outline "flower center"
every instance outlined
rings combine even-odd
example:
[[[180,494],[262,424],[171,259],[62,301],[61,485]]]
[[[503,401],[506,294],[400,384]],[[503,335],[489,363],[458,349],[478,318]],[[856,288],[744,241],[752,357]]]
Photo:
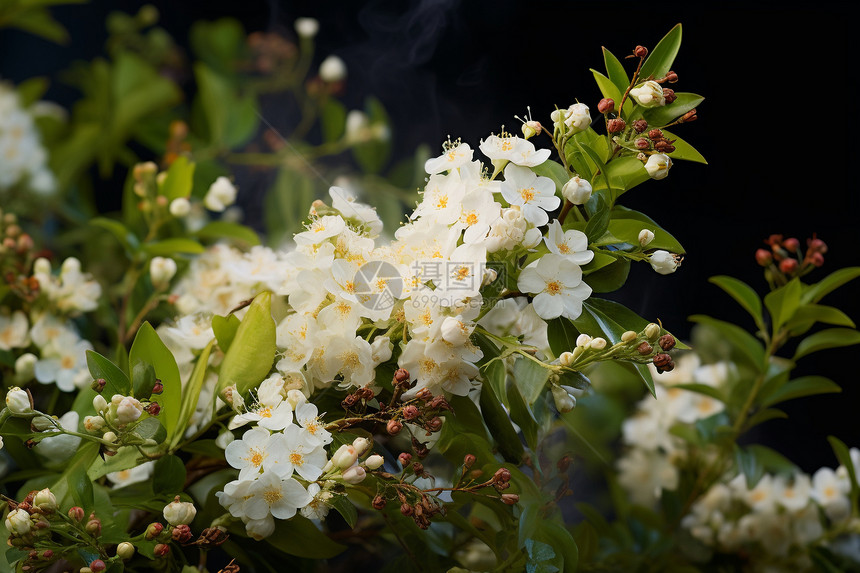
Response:
[[[247,459],[253,467],[257,468],[261,466],[266,456],[263,452],[256,448],[253,448],[250,453],[250,455]]]
[[[552,295],[557,295],[561,293],[563,286],[559,281],[554,280],[547,283],[546,291]]]
[[[295,466],[300,466],[304,464],[304,458],[302,454],[294,452],[290,454],[289,459],[290,463]]]
[[[558,243],[557,247],[560,253],[565,254],[569,254],[571,251],[570,247],[565,243]]]
[[[280,501],[283,497],[281,491],[277,489],[269,489],[264,492],[262,496],[268,505],[272,505]]]
[[[61,361],[61,365],[63,369],[70,369],[74,368],[75,365],[75,361],[73,357],[69,356],[64,356]]]
[[[478,223],[478,218],[477,214],[473,211],[466,215],[465,219],[465,223],[469,226],[472,226]]]
[[[533,200],[536,194],[534,188],[530,187],[531,188],[526,188],[519,190],[524,203],[526,204]]]

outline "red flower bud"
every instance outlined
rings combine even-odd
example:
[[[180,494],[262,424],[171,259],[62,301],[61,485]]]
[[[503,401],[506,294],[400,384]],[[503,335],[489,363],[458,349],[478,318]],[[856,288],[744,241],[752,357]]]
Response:
[[[387,432],[391,435],[397,435],[402,429],[402,423],[396,420],[389,420],[386,427]]]
[[[765,249],[758,249],[755,254],[756,261],[760,266],[765,267],[771,263],[773,259],[771,252]]]
[[[674,337],[670,334],[666,334],[661,336],[659,340],[659,345],[664,351],[668,351],[675,347],[676,341]]]
[[[106,565],[101,559],[96,559],[89,564],[89,567],[93,573],[100,573],[106,569]]]
[[[659,129],[656,128],[651,130],[648,133],[648,137],[653,140],[662,139],[663,137],[663,132]]]
[[[410,453],[404,452],[400,454],[399,453],[398,460],[403,467],[406,467],[410,463],[412,459],[412,455]]]
[[[152,394],[161,394],[163,391],[164,387],[161,381],[160,380],[156,380],[152,390]]]
[[[463,464],[466,469],[467,469],[471,468],[474,463],[476,462],[476,458],[475,456],[471,454],[467,454],[464,458]]]
[[[599,101],[597,108],[599,112],[604,114],[608,113],[614,109],[615,103],[612,98],[604,98]]]
[[[396,370],[394,374],[394,380],[396,384],[402,384],[408,382],[410,378],[410,373],[405,369],[401,368]]]
[[[823,255],[819,252],[815,252],[809,255],[809,259],[812,264],[817,267],[821,267],[824,263],[824,259]]]
[[[518,494],[508,493],[501,495],[501,499],[505,504],[510,505],[515,505],[519,500]]]
[[[189,526],[187,525],[180,525],[173,528],[171,532],[171,536],[173,540],[183,544],[189,542],[193,536]]]
[[[640,137],[635,140],[634,143],[637,148],[641,150],[645,150],[650,148],[650,142],[647,138]]]
[[[151,416],[158,416],[161,409],[160,405],[156,402],[151,402],[145,409],[149,414]]]
[[[827,252],[828,248],[826,244],[823,240],[817,238],[813,238],[815,239],[808,240],[808,244],[809,250],[815,252],[819,252],[823,254]]]
[[[607,129],[609,133],[618,133],[624,130],[626,124],[624,120],[619,118],[608,120],[607,125]]]
[[[637,133],[641,133],[645,131],[648,127],[647,121],[643,119],[635,120],[632,125],[634,129]]]
[[[106,385],[106,380],[103,378],[99,378],[94,380],[91,386],[96,392],[101,393],[104,389]]]
[[[510,481],[512,476],[510,471],[506,468],[502,467],[497,470],[494,475],[494,481],[505,483]]]
[[[385,508],[387,501],[382,495],[378,495],[373,498],[372,502],[372,506],[374,509],[381,510]]]
[[[152,522],[147,528],[145,532],[145,539],[150,540],[155,539],[163,530],[163,524],[156,522]]]
[[[798,264],[797,260],[792,258],[786,258],[780,262],[779,268],[782,273],[787,274],[792,274],[796,271]]]
[[[788,251],[792,253],[796,253],[798,249],[800,244],[798,239],[793,237],[786,239],[783,243],[783,247]]]
[[[677,73],[673,71],[668,71],[664,79],[669,83],[675,83],[679,80]]]
[[[675,91],[669,88],[663,88],[663,94],[666,104],[670,104],[674,102],[677,98]]]
[[[85,515],[83,508],[77,506],[71,507],[68,512],[68,516],[73,520],[78,522],[82,521]]]
[[[633,54],[637,57],[642,58],[646,57],[648,53],[648,49],[645,47],[641,45],[637,45],[634,50]]]
[[[637,348],[637,350],[640,355],[649,355],[653,352],[653,348],[650,344],[646,342],[642,342]]]
[[[157,544],[154,549],[154,555],[157,557],[166,557],[170,552],[170,547],[165,544]]]
[[[403,515],[408,517],[412,515],[414,512],[414,510],[412,506],[404,502],[401,506],[400,510],[402,514]]]
[[[414,405],[409,405],[403,408],[403,417],[407,420],[412,420],[418,417],[419,413],[418,408]]]

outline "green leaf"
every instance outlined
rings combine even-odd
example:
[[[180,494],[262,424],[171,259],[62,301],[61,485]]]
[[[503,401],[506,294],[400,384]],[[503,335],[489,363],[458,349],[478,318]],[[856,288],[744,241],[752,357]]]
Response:
[[[606,172],[608,176],[612,189],[618,190],[617,196],[621,195],[625,192],[650,179],[642,161],[633,156],[622,156],[614,159],[608,163]],[[591,182],[595,190],[606,187],[602,179],[598,179]]]
[[[802,303],[816,303],[829,293],[850,281],[860,277],[860,267],[847,267],[836,271],[826,277],[817,283],[808,286],[805,290],[801,298]]]
[[[191,239],[183,238],[170,238],[155,242],[144,244],[142,249],[150,256],[174,256],[178,254],[200,254],[205,251],[204,247],[198,242]]]
[[[765,305],[770,313],[773,332],[775,336],[780,327],[788,321],[794,314],[800,304],[801,284],[797,277],[783,286],[767,294],[764,299]]]
[[[537,449],[539,433],[539,425],[531,410],[526,404],[519,389],[515,384],[512,383],[507,393],[511,419],[521,430],[529,448],[533,450]]]
[[[342,516],[350,528],[354,528],[358,518],[358,513],[355,506],[346,495],[341,495],[335,494],[333,498],[328,503]]]
[[[630,83],[628,75],[623,65],[606,47],[602,47],[604,61],[608,77],[616,87],[621,95],[625,92]],[[617,105],[621,102],[616,100]]]
[[[49,86],[49,78],[42,76],[40,77],[33,77],[17,84],[15,88],[21,108],[26,108],[40,100],[47,90]]]
[[[627,87],[627,85],[620,89],[612,80],[596,70],[592,69],[589,71],[591,71],[600,91],[604,98],[610,98],[615,102],[614,110],[618,112],[618,106],[621,105],[621,99],[623,94]]]
[[[155,385],[156,379],[155,372],[153,366],[148,363],[140,362],[134,365],[132,373],[132,383],[134,390],[134,397],[141,399],[147,399],[151,397]]]
[[[270,372],[276,353],[276,326],[271,313],[271,293],[266,291],[259,294],[253,300],[239,326],[221,365],[217,393],[230,385],[236,385],[238,390],[242,394],[257,386]]]
[[[858,478],[855,467],[848,448],[845,443],[834,436],[828,436],[828,440],[840,464],[846,468],[850,478],[850,487],[851,507],[856,511],[858,500],[860,496],[860,487],[858,487]]]
[[[789,418],[787,414],[781,410],[774,408],[768,408],[766,409],[760,410],[750,417],[747,421],[744,429],[748,430],[758,425],[773,419],[784,419]]]
[[[103,217],[97,217],[90,220],[90,224],[94,226],[99,227],[108,231],[115,236],[123,247],[126,253],[129,258],[133,257],[139,248],[140,244],[138,238],[121,222]]]
[[[225,317],[214,315],[212,321],[213,330],[218,344],[222,352],[226,353],[231,345],[241,322],[235,314],[231,314]]]
[[[133,388],[128,376],[108,359],[92,350],[87,350],[86,353],[88,367],[93,379],[103,379],[107,382],[102,393],[110,397],[115,394],[128,395],[132,393]]]
[[[648,249],[664,249],[676,254],[684,254],[685,250],[679,242],[669,233],[649,217],[641,213],[622,206],[616,205],[611,212],[612,219],[609,225],[609,231],[617,237],[632,245],[638,245],[638,236],[640,231],[644,229],[652,230],[655,236],[654,240],[648,245]]]
[[[758,462],[766,471],[774,473],[793,473],[797,471],[797,466],[783,455],[768,447],[756,444],[754,444],[746,447],[747,451],[753,454],[756,458]]]
[[[673,103],[662,106],[646,109],[643,113],[643,118],[648,121],[649,126],[660,127],[672,123],[675,119],[696,108],[703,102],[705,98],[697,94],[682,92],[676,92],[677,99]]]
[[[767,399],[763,401],[763,406],[767,406],[793,399],[813,395],[828,393],[836,393],[841,392],[841,388],[834,382],[822,376],[805,376],[790,381],[770,395]]]
[[[141,418],[131,429],[143,439],[151,439],[159,444],[164,442],[167,438],[167,431],[160,421],[154,417],[147,417],[145,418]]]
[[[159,417],[169,437],[174,433],[179,421],[182,388],[179,371],[175,360],[171,352],[161,340],[149,322],[145,322],[140,328],[132,345],[129,357],[129,363],[132,369],[139,363],[151,364],[155,371],[155,375],[163,383],[163,392],[158,401],[162,407]]]
[[[94,497],[92,482],[86,472],[99,455],[99,444],[87,440],[78,449],[72,458],[66,462],[65,469],[59,479],[49,487],[56,497],[60,508],[67,508],[72,505],[78,505],[86,509],[93,509],[93,501]]]
[[[860,332],[852,329],[842,328],[833,328],[817,332],[803,339],[798,346],[793,359],[795,361],[809,354],[826,349],[849,346],[857,344],[860,344]]]
[[[761,300],[755,291],[745,283],[735,278],[725,275],[710,277],[709,282],[716,285],[728,294],[749,313],[760,330],[764,331],[764,324],[762,306]]]
[[[227,148],[239,147],[256,132],[259,120],[256,110],[256,101],[252,94],[240,96],[227,81],[200,61],[194,67],[194,72],[197,82],[199,104],[206,118],[209,140],[212,144]]]
[[[169,496],[179,495],[184,489],[186,478],[186,471],[185,464],[179,457],[172,455],[168,455],[162,457],[156,461],[153,473],[152,487],[156,494],[161,493]]]
[[[547,335],[550,347],[556,359],[564,352],[571,352],[576,346],[576,339],[580,333],[569,319],[558,317],[547,321]]]
[[[764,371],[766,358],[765,350],[760,342],[746,331],[739,327],[733,324],[703,315],[694,315],[688,318],[690,321],[705,325],[712,328],[718,332],[739,351],[739,355],[743,358],[753,367],[759,372]]]
[[[707,161],[701,153],[690,144],[676,134],[671,133],[667,130],[663,130],[664,137],[673,141],[672,145],[676,148],[671,154],[672,159],[689,161],[697,163],[707,164]]]
[[[677,388],[700,394],[705,395],[725,403],[725,397],[720,389],[705,384],[695,383],[686,383],[684,384],[677,384],[672,386],[672,388]]]
[[[612,292],[621,288],[626,283],[629,273],[632,261],[619,258],[610,264],[591,273],[585,278],[585,282],[590,286],[595,293],[605,293]]]
[[[518,358],[514,364],[514,371],[513,378],[515,383],[519,389],[522,396],[528,405],[533,405],[537,399],[543,392],[549,377],[550,371],[530,359],[524,358]]]
[[[589,220],[584,231],[588,238],[589,242],[594,242],[607,232],[610,216],[610,209],[606,201],[602,195],[598,195],[594,214]]]
[[[260,238],[254,230],[244,225],[226,221],[214,221],[209,223],[195,233],[196,237],[203,240],[215,240],[228,239],[242,247],[249,247],[256,246],[261,244]]]
[[[741,446],[735,445],[735,462],[740,472],[743,473],[746,479],[747,489],[753,489],[764,475],[764,467],[760,463],[754,452]]]
[[[64,44],[68,43],[68,34],[65,28],[51,16],[50,12],[47,8],[38,6],[29,6],[25,5],[18,7],[13,7],[7,15],[0,12],[0,28],[4,25],[14,27],[57,43]]]
[[[304,206],[298,210],[297,205],[309,205],[317,198],[315,194],[314,183],[308,176],[288,168],[282,168],[279,172],[274,184],[266,196],[264,203],[264,218],[269,244],[277,244],[283,241],[284,237],[290,233],[295,233],[301,231],[301,224],[308,214]]]
[[[264,541],[288,555],[311,559],[329,559],[339,554],[345,550],[346,546],[335,542],[321,531],[317,527],[312,521],[300,515],[297,515],[285,521],[276,520],[275,532]]]
[[[160,194],[165,196],[170,201],[179,198],[187,198],[191,195],[195,165],[184,156],[180,156],[173,161],[168,170],[166,177],[160,187]]]
[[[789,330],[792,335],[796,336],[804,333],[812,327],[816,322],[820,322],[837,326],[843,326],[851,328],[855,328],[855,322],[843,312],[837,308],[823,305],[811,304],[804,304],[799,307],[790,320],[786,322],[785,327]]]
[[[201,389],[205,380],[209,357],[213,346],[216,341],[212,339],[202,351],[198,357],[193,370],[186,384],[183,385],[179,421],[171,445],[174,447],[180,442],[184,435],[187,427],[196,408],[199,400]],[[222,318],[217,316],[212,318],[214,323],[214,318]]]
[[[672,28],[660,41],[651,52],[647,59],[643,64],[640,71],[640,78],[646,79],[652,76],[656,79],[664,77],[667,72],[671,70],[672,65],[680,47],[682,36],[682,27],[680,23]]]
[[[345,106],[337,100],[332,98],[327,98],[321,108],[320,117],[324,142],[334,142],[341,138],[345,132],[347,113]]]
[[[479,401],[483,418],[487,425],[498,446],[498,450],[507,461],[519,464],[523,458],[524,450],[522,443],[514,428],[508,415],[502,406],[491,385],[485,383],[481,388],[481,393]]]

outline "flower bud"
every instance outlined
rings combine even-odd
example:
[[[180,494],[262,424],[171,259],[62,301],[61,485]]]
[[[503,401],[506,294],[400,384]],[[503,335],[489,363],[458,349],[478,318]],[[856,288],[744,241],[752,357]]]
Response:
[[[335,55],[331,55],[324,59],[319,68],[319,77],[325,82],[330,83],[339,82],[345,80],[347,73],[346,65],[342,59]]]
[[[755,253],[755,258],[757,262],[760,266],[765,267],[769,265],[773,261],[773,257],[771,252],[765,249],[759,248]]]
[[[656,142],[654,146],[656,150],[662,153],[671,153],[675,151],[675,147],[669,141],[661,140]]]
[[[456,317],[449,316],[444,319],[441,326],[440,333],[443,339],[447,342],[454,345],[461,346],[467,343],[470,339],[471,334],[474,329],[474,324],[470,324],[463,321]]]
[[[117,440],[117,435],[112,431],[108,431],[103,434],[102,439],[110,443],[115,443]]]
[[[792,258],[788,258],[781,261],[779,267],[781,272],[785,274],[793,274],[796,270],[798,266],[797,260]]]
[[[659,345],[664,351],[668,351],[675,347],[676,341],[674,337],[670,334],[666,334],[661,336],[659,340]]]
[[[158,416],[161,410],[161,406],[156,402],[152,402],[143,409],[151,416]]]
[[[106,400],[102,395],[98,395],[93,398],[93,407],[95,411],[100,413],[108,408],[108,405]]]
[[[542,131],[543,127],[540,123],[536,121],[531,120],[523,123],[521,127],[521,130],[525,139],[528,139],[538,134]]]
[[[231,180],[224,176],[219,176],[211,185],[204,198],[204,206],[211,211],[222,212],[236,201],[237,190]]]
[[[160,380],[156,379],[152,389],[152,394],[160,394],[163,392],[164,388],[163,384]]]
[[[622,334],[621,338],[622,342],[628,343],[633,341],[637,339],[638,338],[638,334],[636,332],[632,331],[627,331]]]
[[[808,246],[809,250],[815,252],[819,252],[823,254],[827,252],[828,248],[826,244],[822,239],[815,238],[808,241]]]
[[[594,350],[603,350],[607,346],[607,342],[604,338],[598,337],[590,341],[589,347]]]
[[[783,247],[788,251],[792,253],[796,253],[798,249],[800,244],[798,239],[793,237],[786,239],[783,243]]]
[[[612,98],[604,98],[599,101],[597,108],[600,113],[605,114],[610,112],[614,109],[615,103]]]
[[[358,456],[355,446],[343,444],[332,457],[331,460],[334,466],[341,469],[347,469],[355,464]]]
[[[514,505],[518,503],[519,499],[519,495],[511,493],[501,494],[501,499],[505,504],[510,505]]]
[[[562,366],[569,367],[575,360],[574,354],[566,351],[561,354],[559,358],[559,362]]]
[[[668,83],[674,83],[678,82],[679,79],[677,73],[673,71],[669,71],[664,78]]]
[[[85,514],[84,509],[78,506],[74,506],[69,509],[67,513],[68,517],[74,521],[79,522],[83,520]]]
[[[577,347],[585,347],[589,346],[593,338],[586,334],[581,334],[576,338],[576,343]]]
[[[29,414],[33,412],[31,400],[29,394],[24,390],[18,387],[11,387],[7,393],[5,399],[7,407],[12,414],[21,415]]]
[[[651,178],[657,180],[663,179],[667,176],[672,165],[672,161],[670,157],[662,153],[655,153],[650,156],[645,164],[645,168]]]
[[[400,510],[402,514],[403,515],[407,517],[411,516],[414,512],[414,510],[412,506],[404,502],[401,506]]]
[[[101,535],[102,525],[100,520],[95,518],[92,514],[85,526],[85,531],[95,538]]]
[[[106,385],[106,380],[103,378],[99,378],[92,381],[91,387],[95,392],[101,393],[104,389]]]
[[[178,218],[183,218],[190,214],[191,210],[191,204],[187,198],[180,197],[173,200],[169,205],[169,211],[172,216]]]
[[[363,466],[356,465],[349,468],[345,470],[342,474],[342,479],[347,483],[354,485],[361,483],[365,479],[366,475],[366,472]]]
[[[576,402],[575,398],[572,396],[565,390],[559,386],[553,384],[551,391],[557,410],[561,413],[565,413],[569,412],[575,408]]]
[[[33,502],[33,506],[36,507],[43,512],[50,513],[56,511],[58,507],[57,500],[53,493],[47,488],[46,488],[39,491],[35,496]]]
[[[404,468],[411,463],[412,457],[411,453],[405,452],[399,453],[398,460],[399,462]]]
[[[653,363],[655,367],[660,373],[664,372],[668,372],[674,369],[674,363],[670,355],[664,353],[660,353],[655,355],[653,359]]]
[[[655,239],[655,234],[651,230],[647,229],[642,229],[638,236],[638,240],[641,246],[644,247],[651,243]]]
[[[665,105],[665,98],[663,93],[663,89],[657,81],[650,80],[641,84],[630,90],[629,95],[633,99],[640,105],[647,108],[656,107]]]
[[[175,541],[181,544],[187,543],[192,539],[193,535],[189,526],[184,524],[174,527],[171,532],[171,538]]]
[[[103,560],[97,559],[92,561],[89,565],[90,570],[94,573],[101,573],[106,570],[106,565]]]
[[[25,353],[18,357],[15,362],[15,371],[16,379],[22,383],[32,380],[35,375],[35,365],[38,359],[33,353]]]
[[[359,437],[354,440],[352,444],[355,449],[358,456],[362,456],[366,452],[372,447],[372,441],[364,437]]]
[[[294,27],[299,37],[303,39],[311,39],[317,35],[319,28],[319,21],[313,18],[307,17],[300,17],[295,20]]]
[[[642,58],[646,57],[648,53],[648,49],[645,47],[641,45],[637,45],[634,50],[633,54],[637,57]]]
[[[607,121],[607,129],[609,133],[618,133],[624,130],[626,124],[624,120],[620,118],[615,118]]]
[[[821,267],[824,263],[824,259],[823,255],[819,252],[814,252],[809,255],[808,259],[813,265],[817,267]]]
[[[117,418],[117,422],[121,427],[135,421],[139,418],[143,411],[143,407],[139,400],[130,396],[125,396],[117,406],[116,414]]]
[[[384,462],[384,458],[378,454],[374,454],[369,456],[365,462],[366,467],[371,470],[375,470],[382,466]]]
[[[156,522],[152,522],[147,528],[145,532],[145,539],[152,540],[159,536],[163,530],[164,526],[160,523]]]
[[[135,547],[132,543],[128,542],[122,542],[117,546],[116,553],[121,559],[126,560],[130,559],[134,555],[135,551]]]
[[[400,368],[395,371],[394,376],[394,382],[397,384],[402,384],[410,382],[410,374],[406,369]]]
[[[196,515],[197,511],[193,503],[180,501],[180,497],[176,496],[173,502],[166,505],[163,510],[163,517],[170,525],[177,526],[190,524]]]
[[[165,544],[157,544],[154,548],[153,552],[156,557],[166,557],[170,552],[170,547]]]
[[[397,435],[402,429],[402,423],[396,420],[389,420],[387,424],[386,429],[389,435]]]
[[[156,256],[150,261],[150,277],[153,284],[156,288],[164,287],[168,285],[170,281],[175,275],[177,271],[177,265],[174,259]]]
[[[562,188],[562,196],[575,205],[583,205],[591,198],[593,189],[589,182],[577,176],[573,176]]]
[[[564,123],[567,127],[571,129],[574,134],[588,129],[591,123],[591,119],[588,106],[582,103],[578,103],[570,106],[566,112]]]
[[[651,144],[648,139],[643,137],[638,137],[634,142],[634,144],[638,150],[646,150],[650,148]]]
[[[632,125],[634,129],[637,133],[641,133],[645,131],[648,127],[647,121],[643,119],[635,120]]]
[[[649,256],[649,261],[653,269],[659,274],[666,275],[674,273],[680,264],[677,256],[664,250],[657,250]]]
[[[476,461],[476,457],[472,454],[466,454],[464,457],[463,465],[465,469],[469,469],[473,466]]]
[[[21,508],[10,511],[5,520],[5,524],[6,528],[10,533],[18,535],[26,535],[32,530],[32,524],[29,513]]]
[[[409,405],[403,408],[403,415],[404,419],[408,420],[412,420],[418,417],[419,413],[418,408],[414,405]]]
[[[661,330],[660,326],[655,323],[650,323],[645,327],[644,332],[645,336],[650,340],[656,340],[660,334]]]
[[[674,90],[669,88],[663,88],[663,94],[666,104],[671,104],[678,98]]]

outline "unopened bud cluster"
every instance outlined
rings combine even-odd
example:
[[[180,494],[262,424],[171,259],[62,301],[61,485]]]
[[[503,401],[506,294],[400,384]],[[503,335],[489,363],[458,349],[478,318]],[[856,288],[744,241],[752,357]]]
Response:
[[[755,256],[757,263],[765,269],[766,278],[770,284],[777,286],[783,285],[792,278],[802,276],[823,265],[824,261],[824,255],[828,249],[827,244],[822,240],[814,236],[806,241],[807,247],[805,253],[802,249],[800,241],[793,237],[786,238],[782,235],[775,234],[769,236],[764,242],[769,248],[761,248],[756,251]]]
[[[563,367],[572,370],[580,370],[588,364],[605,360],[618,360],[644,363],[653,362],[659,372],[670,371],[675,367],[670,356],[666,353],[676,346],[675,338],[655,323],[650,323],[641,332],[629,331],[624,332],[617,343],[611,345],[602,337],[592,337],[586,334],[580,334],[576,341],[576,347],[571,351],[562,353],[557,362]],[[552,391],[558,407],[561,397],[561,389],[570,394],[572,390],[564,386],[553,386]]]

